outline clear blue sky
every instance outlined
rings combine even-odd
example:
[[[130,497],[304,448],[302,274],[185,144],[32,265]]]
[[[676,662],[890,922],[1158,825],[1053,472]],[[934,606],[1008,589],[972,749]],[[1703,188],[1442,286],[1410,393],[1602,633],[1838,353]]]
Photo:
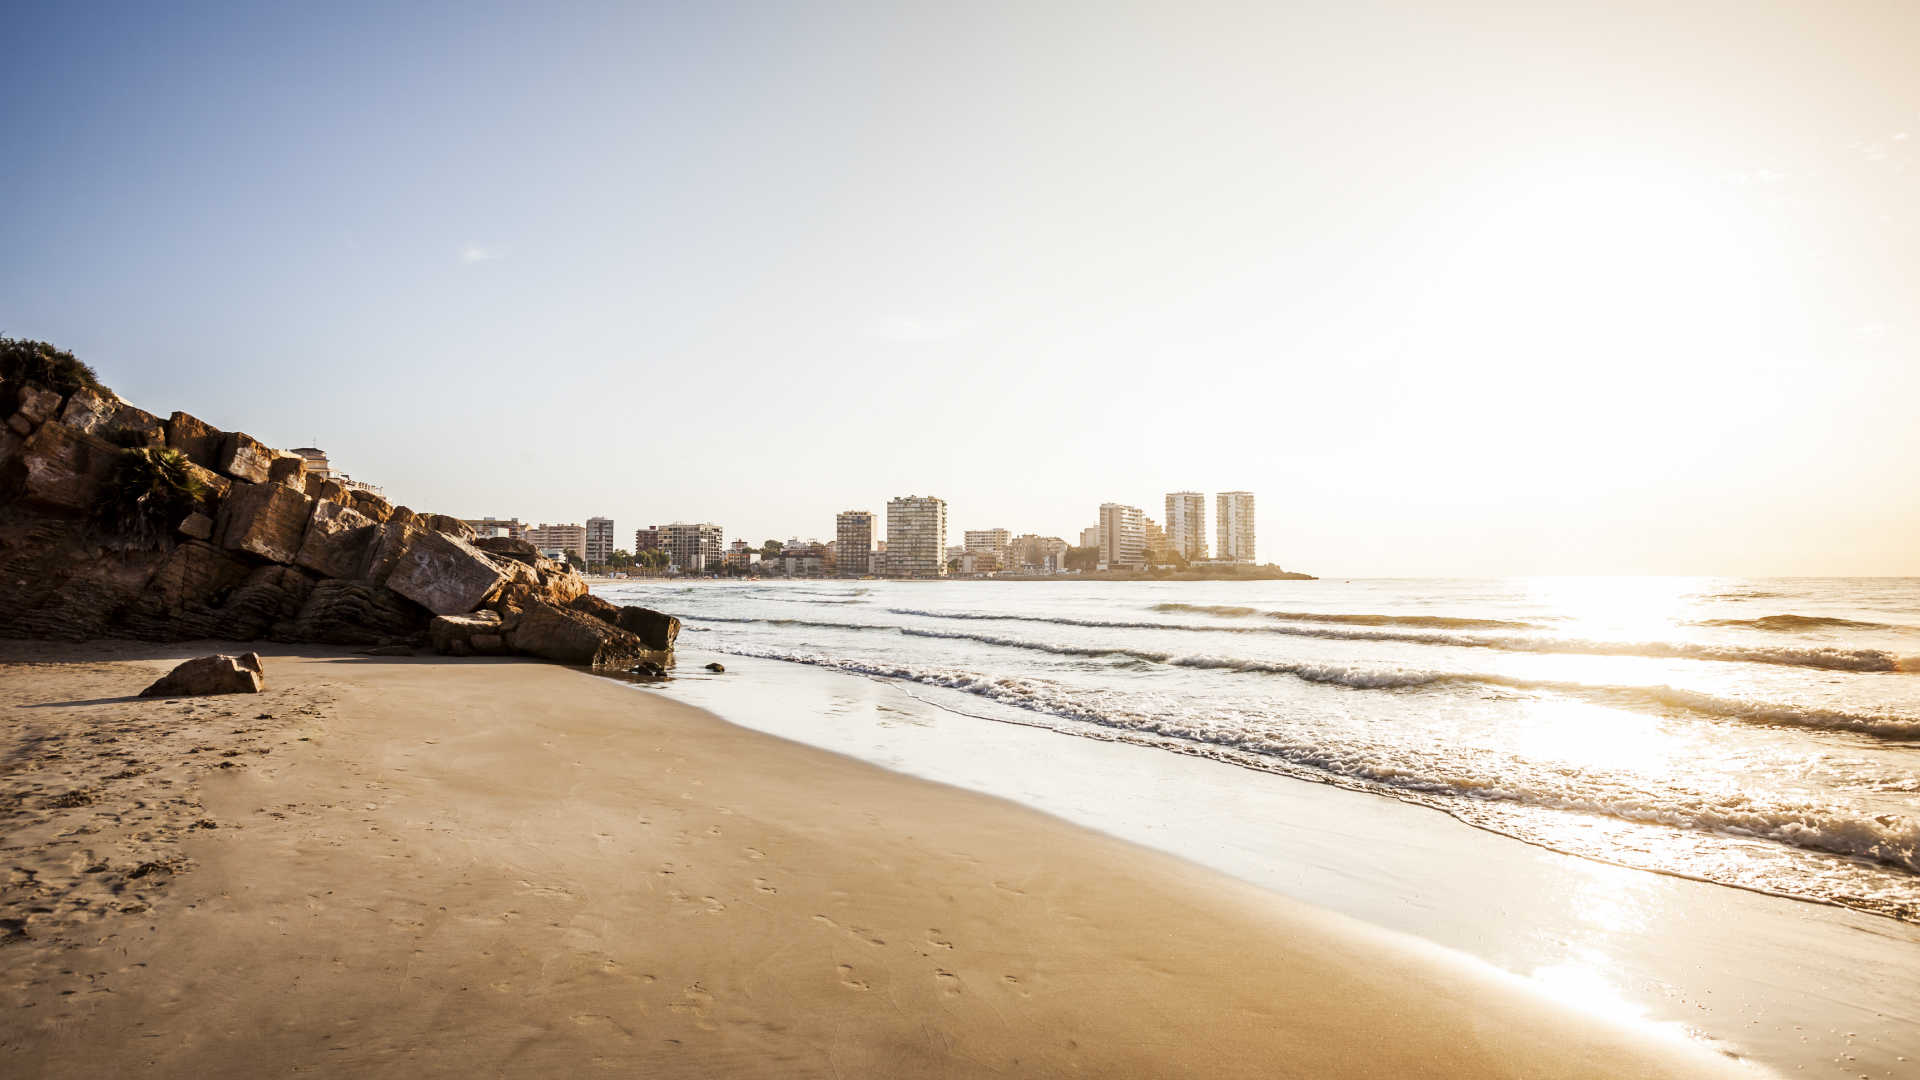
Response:
[[[71,347],[127,398],[158,413],[181,408],[280,445],[316,444],[416,509],[553,522],[613,515],[625,541],[639,524],[705,518],[749,539],[831,534],[833,513],[913,492],[946,496],[952,529],[999,527],[1074,537],[1104,500],[1136,503],[1158,518],[1166,490],[1256,490],[1261,557],[1322,574],[1597,572],[1920,573],[1920,287],[1920,5],[1902,4],[1454,4],[554,5],[552,11],[447,5],[7,6],[0,88],[0,331]]]

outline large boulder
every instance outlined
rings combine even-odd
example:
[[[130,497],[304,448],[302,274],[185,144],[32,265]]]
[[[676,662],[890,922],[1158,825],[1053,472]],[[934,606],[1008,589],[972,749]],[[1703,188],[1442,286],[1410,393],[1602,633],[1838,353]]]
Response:
[[[166,446],[180,451],[196,464],[211,469],[218,468],[226,433],[186,413],[175,411],[165,423]]]
[[[317,499],[324,499],[351,506],[353,501],[347,488],[342,484],[319,473],[308,473],[303,476],[302,484],[306,494]]]
[[[224,654],[202,657],[184,662],[140,693],[141,697],[175,697],[239,693],[260,693],[264,688],[263,666],[257,653],[248,653],[238,657]]]
[[[385,580],[387,587],[438,615],[462,614],[472,611],[492,596],[505,580],[505,576],[485,554],[455,537],[427,530],[414,530],[407,539]]]
[[[269,466],[269,482],[286,484],[304,492],[306,487],[306,460],[299,455],[283,451],[274,451],[274,456]]]
[[[217,531],[221,544],[229,550],[243,551],[277,563],[293,563],[304,541],[312,499],[284,485],[258,483],[236,485],[220,507]]]
[[[637,606],[620,606],[614,621],[615,625],[637,637],[647,648],[657,651],[667,651],[673,648],[681,626],[679,618],[654,610]]]
[[[84,387],[70,395],[59,417],[60,421],[76,431],[91,434],[106,435],[105,427],[119,406],[118,399],[107,393]]]
[[[430,621],[428,628],[429,637],[434,650],[444,655],[494,654],[505,651],[501,618],[493,611],[481,610],[469,614],[437,616]]]
[[[244,433],[234,432],[226,435],[218,464],[219,470],[235,479],[257,484],[267,483],[272,478],[272,466],[278,452]]]
[[[630,664],[648,652],[637,637],[590,615],[535,600],[514,615],[505,634],[507,644],[516,652],[564,663],[600,667]]]
[[[293,562],[326,577],[348,579],[360,577],[366,565],[369,548],[378,525],[349,507],[322,499],[314,502],[304,538]]]
[[[488,553],[508,558],[531,566],[536,564],[541,558],[537,549],[530,543],[524,540],[501,536],[481,538],[472,542],[475,547]]]
[[[117,407],[98,433],[122,446],[165,447],[167,443],[165,423],[156,416],[124,402],[118,402]]]
[[[229,494],[234,483],[231,479],[189,460],[185,464],[185,470],[199,481],[204,493],[202,500],[203,506],[209,509],[217,507]]]
[[[92,510],[101,483],[110,478],[119,449],[101,439],[79,432],[57,421],[43,422],[24,442],[17,454],[23,471],[21,492],[26,498],[42,506],[76,512]]]
[[[281,628],[288,640],[353,645],[385,645],[417,641],[427,615],[418,606],[382,586],[363,581],[324,580],[316,583],[290,626]]]
[[[422,515],[428,526],[436,531],[459,538],[464,541],[471,541],[475,536],[474,529],[463,520],[442,514]]]
[[[63,397],[56,391],[28,385],[20,389],[17,412],[31,425],[38,425],[54,418],[60,411]]]
[[[349,491],[351,504],[353,508],[374,521],[384,523],[390,520],[393,514],[393,507],[386,499],[375,493],[357,488]]]

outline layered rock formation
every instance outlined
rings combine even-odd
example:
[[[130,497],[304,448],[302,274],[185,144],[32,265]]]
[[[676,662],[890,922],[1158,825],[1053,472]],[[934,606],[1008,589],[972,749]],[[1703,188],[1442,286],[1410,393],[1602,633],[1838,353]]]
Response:
[[[376,493],[305,472],[305,459],[176,411],[165,422],[101,389],[81,388],[69,394],[19,382],[0,388],[0,593],[0,636],[75,639],[118,637],[164,640],[211,638],[372,646],[428,644],[449,655],[516,653],[593,666],[626,665],[671,651],[679,621],[659,612],[613,605],[588,594],[585,582],[562,562],[546,559],[525,542],[475,538],[460,519],[394,506]],[[181,512],[157,547],[103,531],[93,523],[126,447],[177,449],[204,490],[200,504]]]

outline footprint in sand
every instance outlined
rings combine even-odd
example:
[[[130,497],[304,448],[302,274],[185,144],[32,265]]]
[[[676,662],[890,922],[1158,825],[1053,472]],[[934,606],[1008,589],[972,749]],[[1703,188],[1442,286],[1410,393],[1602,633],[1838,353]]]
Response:
[[[870,989],[868,982],[853,978],[854,967],[840,963],[837,967],[841,984],[855,990],[866,991]]]
[[[954,947],[951,942],[943,939],[939,936],[941,931],[936,928],[928,930],[927,943],[935,947],[950,950]]]
[[[962,991],[961,983],[957,975],[945,969],[935,969],[934,976],[943,992],[951,996],[958,996]]]
[[[771,885],[763,878],[755,878],[753,881],[755,888],[760,892],[768,894],[777,894],[778,890],[777,887]]]
[[[761,860],[766,857],[764,852],[754,847],[746,847],[742,851],[749,860]]]
[[[697,981],[684,987],[681,997],[669,1003],[669,1010],[690,1017],[698,1028],[705,1030],[715,1030],[716,1026],[709,1019],[715,998]]]

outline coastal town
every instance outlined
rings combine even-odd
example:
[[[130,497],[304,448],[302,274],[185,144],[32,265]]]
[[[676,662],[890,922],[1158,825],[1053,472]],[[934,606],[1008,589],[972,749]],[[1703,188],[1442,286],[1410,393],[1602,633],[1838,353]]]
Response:
[[[727,542],[722,525],[714,522],[678,522],[635,529],[631,549],[620,547],[613,518],[592,516],[583,523],[528,524],[515,517],[465,518],[477,537],[505,537],[528,542],[548,557],[569,560],[584,570],[618,576],[644,575],[702,577],[875,578],[920,579],[1176,573],[1246,576],[1255,569],[1255,495],[1245,490],[1215,495],[1215,531],[1210,552],[1205,494],[1194,491],[1166,493],[1164,525],[1133,505],[1111,502],[1099,505],[1095,523],[1081,530],[1075,540],[996,528],[966,529],[959,544],[949,544],[947,501],[932,495],[905,495],[888,500],[883,517],[869,510],[849,509],[836,514],[832,540],[794,537],[755,544],[741,537]]]

